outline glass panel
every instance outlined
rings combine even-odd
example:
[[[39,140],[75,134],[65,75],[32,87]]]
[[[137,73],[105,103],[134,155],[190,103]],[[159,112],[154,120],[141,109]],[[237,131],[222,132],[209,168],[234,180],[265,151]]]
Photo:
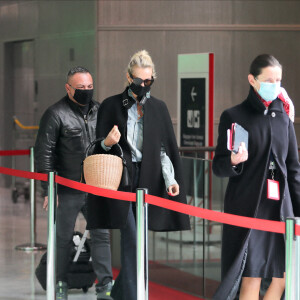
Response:
[[[204,251],[205,255],[204,260],[204,297],[211,298],[216,290],[221,280],[221,248],[222,228],[222,224],[204,219],[205,224],[204,231]],[[212,162],[208,161],[205,161],[205,179],[208,184],[205,184],[206,188],[204,208],[210,209],[211,210],[223,212],[223,201],[228,179],[226,178],[220,178],[215,176],[212,171]]]
[[[175,232],[149,232],[149,240],[150,280],[197,296],[211,298],[220,281],[221,234],[222,228],[221,224],[201,219],[194,217],[190,217],[191,225],[191,231]],[[206,208],[221,211],[223,210],[223,200],[227,183],[226,179],[216,177],[212,174],[211,161],[202,158],[186,157],[182,157],[186,192],[188,204],[198,207]]]

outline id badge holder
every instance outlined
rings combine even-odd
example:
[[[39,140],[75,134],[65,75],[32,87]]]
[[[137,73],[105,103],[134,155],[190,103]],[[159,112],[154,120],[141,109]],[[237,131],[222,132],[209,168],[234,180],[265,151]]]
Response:
[[[267,198],[273,200],[280,200],[279,186],[279,182],[274,180],[268,179],[267,180]]]
[[[272,179],[267,179],[267,198],[273,200],[280,200],[280,194],[279,185],[279,181],[274,180],[274,169],[272,169],[271,174]]]

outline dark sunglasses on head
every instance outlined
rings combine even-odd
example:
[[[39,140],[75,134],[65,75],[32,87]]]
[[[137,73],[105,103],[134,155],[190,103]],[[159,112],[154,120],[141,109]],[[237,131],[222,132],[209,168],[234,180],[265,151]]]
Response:
[[[129,73],[130,76],[133,80],[134,84],[138,85],[142,85],[140,84],[144,83],[144,86],[151,86],[153,84],[154,80],[154,79],[152,75],[151,79],[147,79],[143,80],[143,79],[137,77],[133,77],[133,75]]]

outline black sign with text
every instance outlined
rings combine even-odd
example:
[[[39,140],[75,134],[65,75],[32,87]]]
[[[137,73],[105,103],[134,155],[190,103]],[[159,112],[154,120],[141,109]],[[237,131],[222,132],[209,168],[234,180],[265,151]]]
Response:
[[[205,126],[206,122],[205,118],[206,113],[205,88],[206,78],[182,78],[181,82],[181,133],[180,141],[182,147],[196,147],[205,146],[205,134],[206,130]]]

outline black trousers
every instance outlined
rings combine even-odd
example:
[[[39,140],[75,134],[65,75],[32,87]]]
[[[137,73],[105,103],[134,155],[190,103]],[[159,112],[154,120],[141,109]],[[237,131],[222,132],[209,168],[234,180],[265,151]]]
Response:
[[[75,224],[78,213],[81,211],[86,219],[86,211],[85,207],[86,203],[86,194],[83,193],[73,194],[62,193],[64,194],[59,194],[58,198],[59,204],[57,208],[56,226],[57,248],[57,262],[56,275],[57,281],[67,281],[67,275],[70,258],[72,241]],[[95,229],[90,231],[91,241],[91,252],[93,267],[99,281],[98,285],[100,286],[104,285],[112,280],[111,256],[110,243],[110,234],[108,229]]]
[[[135,203],[130,203],[129,213],[128,214],[126,227],[123,229],[121,229],[121,269],[119,275],[116,280],[113,287],[111,295],[114,300],[137,300],[137,276],[136,253],[136,232]],[[133,165],[132,192],[135,192],[138,186],[140,170],[140,163],[134,163]]]

